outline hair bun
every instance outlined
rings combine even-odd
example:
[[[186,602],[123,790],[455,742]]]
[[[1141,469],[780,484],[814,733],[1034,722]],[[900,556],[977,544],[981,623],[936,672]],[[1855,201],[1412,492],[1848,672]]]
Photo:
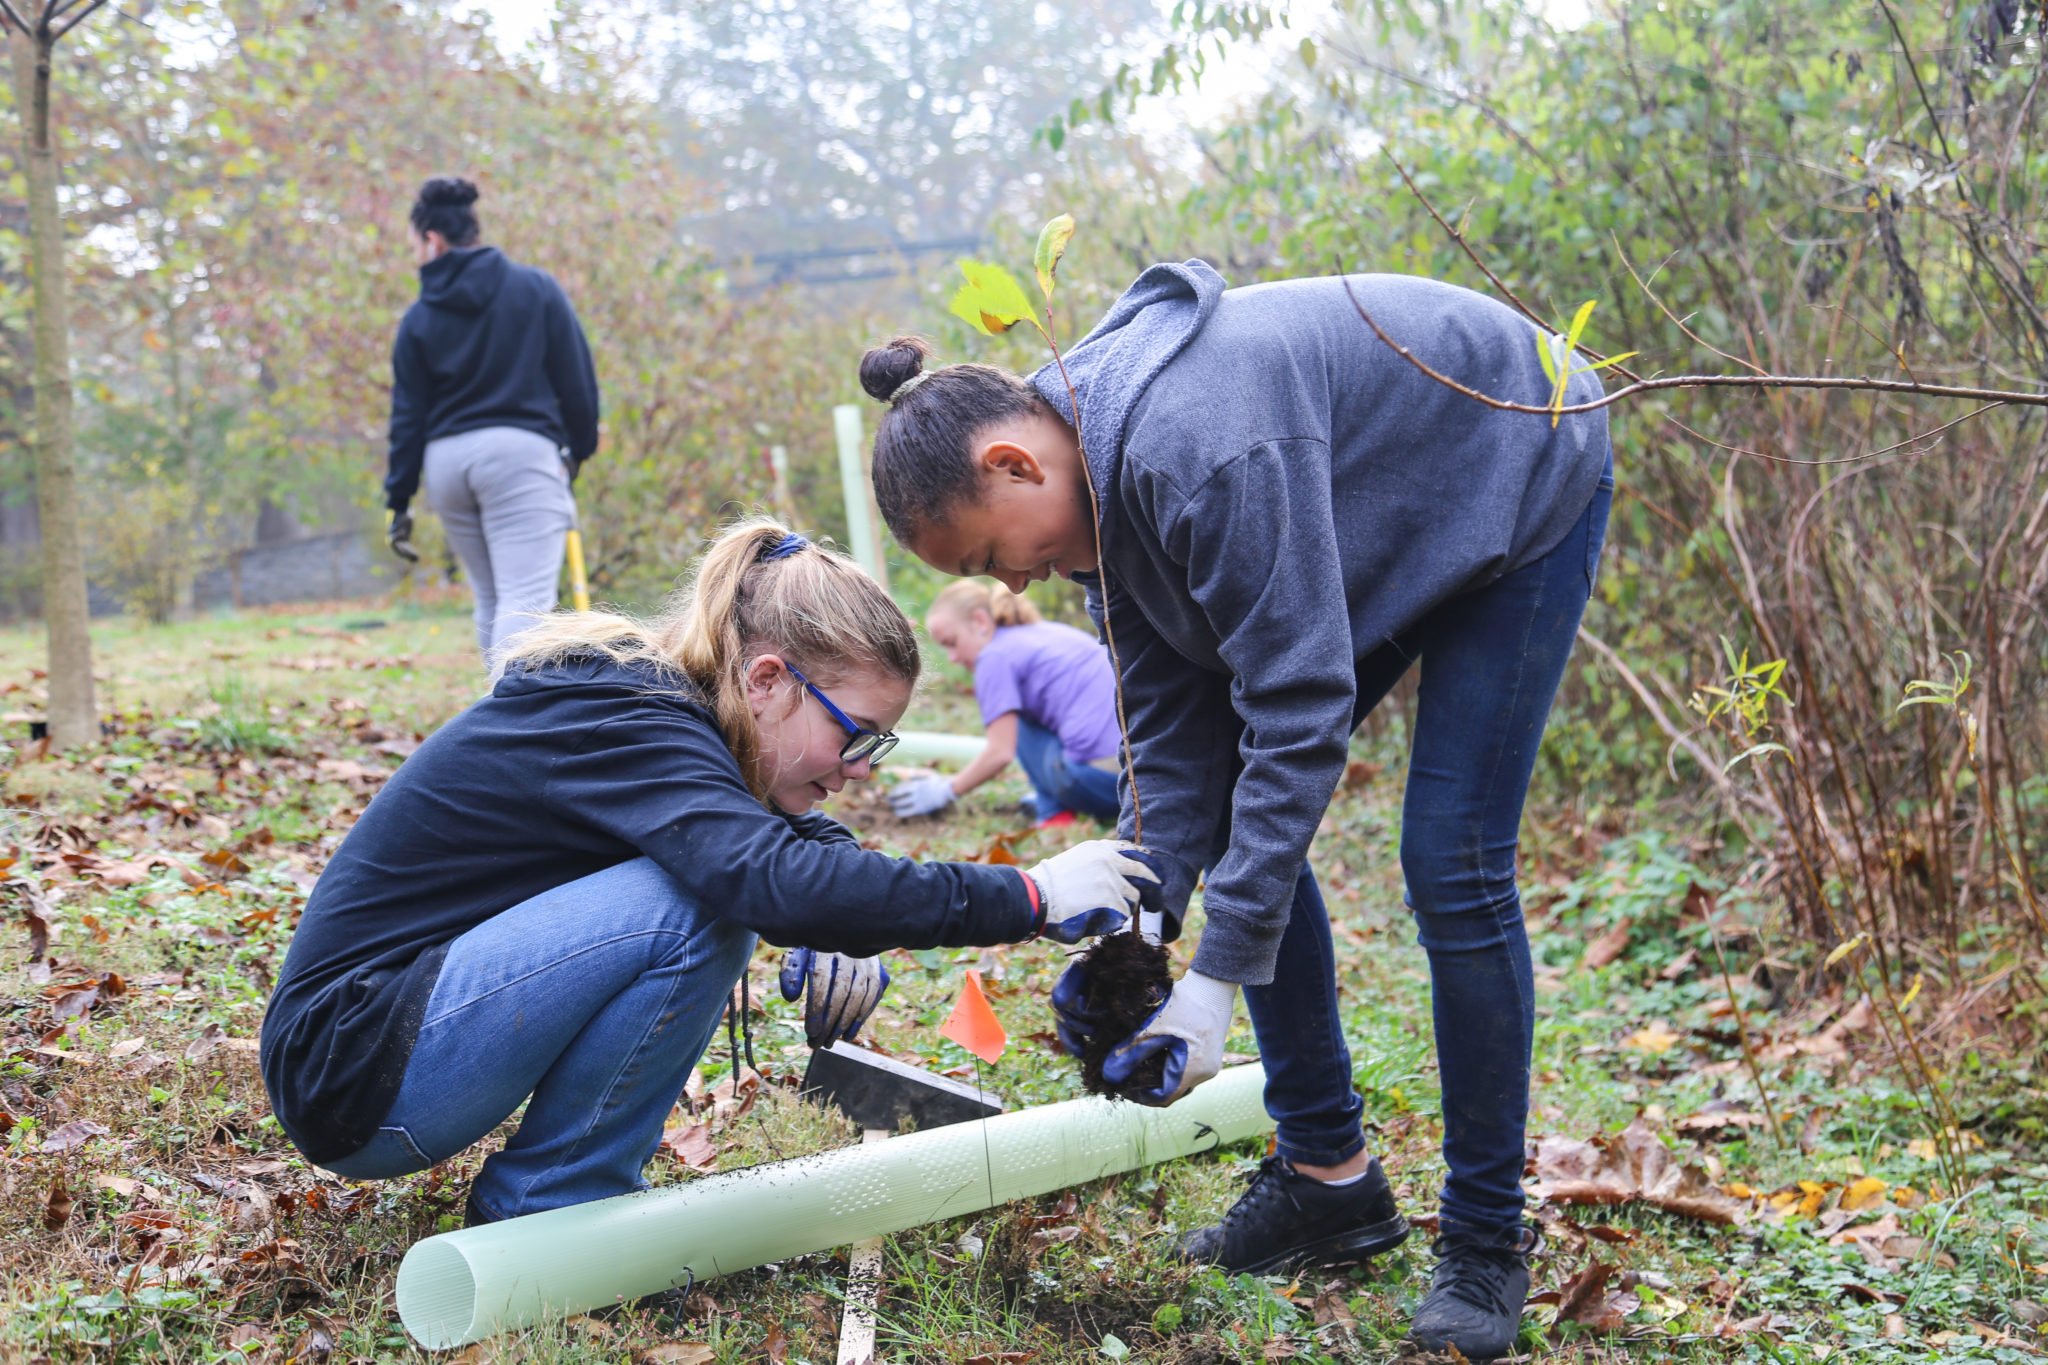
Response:
[[[900,336],[868,350],[860,361],[859,376],[863,389],[878,402],[888,403],[901,385],[922,372],[925,360],[932,352],[932,345],[920,336]]]
[[[460,177],[433,177],[426,181],[419,192],[419,203],[431,207],[465,207],[475,202],[479,197],[479,190],[474,183]]]

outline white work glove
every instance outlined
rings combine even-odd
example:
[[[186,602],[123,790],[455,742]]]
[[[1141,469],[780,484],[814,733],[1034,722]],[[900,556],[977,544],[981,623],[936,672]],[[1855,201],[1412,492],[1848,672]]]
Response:
[[[890,792],[888,798],[895,815],[901,818],[913,818],[937,813],[956,800],[950,778],[936,773],[910,777],[896,785]]]
[[[1120,930],[1137,914],[1148,891],[1156,902],[1160,877],[1146,860],[1147,856],[1136,844],[1120,840],[1095,840],[1078,844],[1031,867],[1027,874],[1040,891],[1042,920],[1039,934],[1065,944]]]
[[[839,953],[819,953],[809,948],[797,948],[787,953],[779,975],[779,987],[784,1000],[793,1002],[808,991],[805,1007],[806,1038],[812,1048],[827,1046],[836,1039],[853,1040],[874,1010],[891,979],[878,957],[855,958]]]
[[[1218,1074],[1239,986],[1191,971],[1175,983],[1168,1000],[1131,1037],[1115,1047],[1103,1061],[1102,1076],[1112,1085],[1123,1087],[1147,1059],[1163,1053],[1165,1060],[1160,1087],[1152,1090],[1119,1090],[1124,1097],[1153,1106],[1169,1105],[1197,1085]]]

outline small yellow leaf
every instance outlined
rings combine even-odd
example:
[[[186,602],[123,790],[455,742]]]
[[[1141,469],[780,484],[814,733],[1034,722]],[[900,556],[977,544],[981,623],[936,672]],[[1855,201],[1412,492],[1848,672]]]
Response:
[[[1913,1003],[1922,989],[1924,982],[1924,973],[1916,973],[1914,981],[1908,992],[1899,1003],[1898,1012],[1902,1015]]]
[[[1914,1138],[1907,1143],[1907,1153],[1920,1160],[1932,1162],[1938,1159],[1938,1150],[1933,1140],[1925,1138]]]
[[[1868,938],[1867,933],[1859,933],[1850,939],[1840,944],[1830,952],[1824,960],[1823,968],[1831,968],[1865,943]]]
[[[1736,1181],[1728,1184],[1723,1187],[1725,1193],[1737,1198],[1749,1199],[1755,1197],[1755,1190],[1744,1182]]]
[[[1855,1181],[1845,1190],[1840,1203],[1842,1209],[1853,1211],[1868,1207],[1882,1200],[1888,1189],[1887,1183],[1875,1177],[1866,1176]]]
[[[1679,1040],[1679,1035],[1659,1024],[1654,1024],[1638,1030],[1624,1041],[1624,1047],[1654,1055],[1660,1055],[1668,1051]]]

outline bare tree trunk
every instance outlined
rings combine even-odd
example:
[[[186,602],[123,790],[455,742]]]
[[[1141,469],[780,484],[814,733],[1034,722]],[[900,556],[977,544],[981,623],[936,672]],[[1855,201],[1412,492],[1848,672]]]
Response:
[[[49,734],[53,747],[75,747],[98,739],[86,589],[72,443],[72,401],[64,246],[56,196],[57,167],[50,127],[50,76],[52,40],[47,25],[34,36],[8,30],[18,109],[21,113],[30,220],[35,392],[34,449],[41,526],[43,607],[48,639]]]

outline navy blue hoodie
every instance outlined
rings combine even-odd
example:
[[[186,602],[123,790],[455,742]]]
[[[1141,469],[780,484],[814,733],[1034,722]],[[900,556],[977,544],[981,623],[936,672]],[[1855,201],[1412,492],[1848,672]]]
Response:
[[[1427,377],[1376,337],[1352,301],[1424,361],[1486,395],[1540,405],[1549,399],[1534,326],[1504,305],[1454,285],[1396,275],[1309,278],[1232,289],[1204,262],[1150,267],[1066,359],[1080,399],[1080,429],[1100,507],[1103,562],[1149,847],[1177,858],[1167,874],[1167,905],[1184,906],[1227,810],[1230,846],[1204,885],[1205,930],[1191,965],[1209,976],[1252,985],[1270,983],[1298,872],[1344,768],[1357,697],[1356,665],[1444,602],[1531,563],[1559,543],[1591,500],[1610,453],[1605,412],[1551,419],[1488,408]],[[1056,366],[1032,376],[1038,391],[1072,421],[1072,403]],[[1596,398],[1600,386],[1590,374],[1572,381],[1570,401]],[[1134,834],[1127,783],[1122,834]],[[1100,580],[1088,584],[1100,620]]]
[[[572,306],[557,282],[543,270],[513,262],[492,246],[451,250],[420,268],[421,296],[403,315],[393,350],[393,389],[386,488],[388,508],[403,511],[418,488],[426,442],[486,427],[508,426],[534,432],[567,449],[576,466],[596,452],[599,434],[599,392],[591,354]]]
[[[291,1140],[316,1164],[358,1151],[390,1111],[449,943],[465,931],[545,891],[640,856],[653,858],[693,902],[738,922],[773,944],[868,955],[894,947],[991,945],[1029,938],[1035,916],[1017,868],[904,860],[866,850],[842,827],[818,813],[790,816],[771,810],[750,793],[707,706],[670,676],[594,657],[505,675],[492,692],[430,737],[372,800],[317,882],[291,944],[261,1032],[261,1065],[273,1109]]]

